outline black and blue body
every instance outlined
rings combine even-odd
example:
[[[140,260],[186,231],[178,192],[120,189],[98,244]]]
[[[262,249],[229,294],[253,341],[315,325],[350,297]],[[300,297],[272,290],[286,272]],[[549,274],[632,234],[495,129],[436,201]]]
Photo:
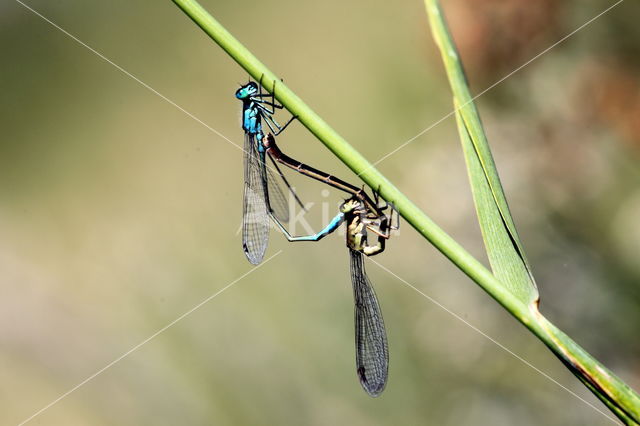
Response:
[[[266,164],[266,154],[262,142],[264,135],[262,128],[263,121],[275,134],[283,131],[293,118],[282,127],[273,119],[273,112],[283,107],[275,102],[273,96],[263,92],[256,82],[250,82],[237,89],[235,96],[242,101],[242,127],[245,133],[244,154],[244,183],[242,241],[244,253],[251,264],[257,265],[263,260],[268,243],[270,223],[268,217],[272,214],[282,221],[287,222],[289,215],[289,207],[283,191],[277,183],[273,174]],[[287,186],[298,203],[302,204],[289,185],[286,179],[276,164],[272,161],[275,169]]]

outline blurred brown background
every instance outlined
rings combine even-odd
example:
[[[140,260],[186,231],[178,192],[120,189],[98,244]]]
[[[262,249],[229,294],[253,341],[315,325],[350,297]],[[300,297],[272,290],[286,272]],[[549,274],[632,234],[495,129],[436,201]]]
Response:
[[[241,151],[113,67],[14,1],[0,4],[0,127],[0,424],[17,424],[252,268],[242,254],[239,235],[242,183]],[[380,298],[390,339],[391,361],[389,386],[379,399],[370,399],[360,388],[354,370],[352,300],[345,243],[337,234],[317,244],[290,245],[273,232],[268,254],[282,253],[34,419],[31,424],[153,425],[299,425],[455,425],[607,425],[610,421],[369,261],[368,271]],[[640,388],[640,179],[639,4],[627,0],[478,99],[478,103],[517,225],[540,286],[543,313],[632,386]],[[450,93],[421,2],[330,2],[202,2],[205,7],[365,156],[374,162],[452,111]],[[29,0],[28,4],[238,144],[242,143],[236,87],[248,76],[169,1],[103,2]],[[450,0],[443,4],[477,94],[614,3],[601,1]],[[406,224],[378,261],[599,408],[604,409],[543,346]],[[453,119],[448,119],[378,165],[381,170],[431,217],[481,259],[485,259]],[[355,177],[297,123],[280,138],[281,147],[295,157],[355,182]],[[320,185],[292,177],[306,202],[316,202],[310,221],[319,229],[321,201],[339,202],[340,193],[323,198]]]

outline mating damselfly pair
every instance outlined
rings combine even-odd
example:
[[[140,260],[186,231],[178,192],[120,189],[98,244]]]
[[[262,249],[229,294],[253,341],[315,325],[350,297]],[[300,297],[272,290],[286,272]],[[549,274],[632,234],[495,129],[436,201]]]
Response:
[[[270,219],[276,224],[288,241],[318,241],[338,229],[342,223],[346,223],[346,243],[350,257],[350,269],[354,295],[357,374],[364,389],[370,396],[378,396],[385,388],[388,375],[389,356],[386,332],[379,303],[364,267],[364,255],[371,256],[382,252],[392,230],[398,229],[399,224],[397,212],[391,203],[380,205],[376,191],[372,200],[365,190],[289,157],[280,150],[275,139],[296,117],[289,119],[284,125],[280,125],[273,116],[276,110],[284,108],[276,102],[274,94],[263,92],[262,85],[251,81],[236,90],[236,98],[242,101],[242,127],[245,133],[244,154],[244,183],[242,245],[247,259],[253,264],[260,264],[265,254],[269,239]],[[305,208],[277,164],[283,165],[297,172],[349,194],[349,198],[342,203],[336,216],[317,234],[302,236],[291,236],[284,223],[288,222],[289,208],[284,192],[277,182],[276,173],[300,207]],[[263,123],[269,128],[269,132],[264,134]],[[276,85],[275,81],[272,88],[275,94]],[[396,219],[394,224],[393,217],[394,210]],[[267,157],[271,164],[267,165]]]

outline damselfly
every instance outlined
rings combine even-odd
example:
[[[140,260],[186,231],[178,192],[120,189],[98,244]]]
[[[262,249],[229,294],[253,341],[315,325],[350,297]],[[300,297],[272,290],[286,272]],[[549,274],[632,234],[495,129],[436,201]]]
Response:
[[[281,127],[272,116],[276,109],[282,109],[282,105],[276,103],[273,95],[262,93],[262,85],[251,81],[237,90],[235,96],[242,101],[242,127],[245,133],[244,154],[244,183],[242,239],[243,249],[248,260],[253,264],[258,264],[262,261],[268,244],[269,232],[269,215],[272,214],[283,222],[287,222],[289,218],[289,207],[284,193],[277,183],[274,175],[266,164],[265,150],[262,143],[264,136],[262,128],[263,120],[274,134],[279,134],[293,121],[294,117]],[[302,206],[301,202],[289,185],[284,175],[272,159],[275,169],[297,202]]]
[[[264,148],[271,158],[303,174],[349,193],[351,197],[341,204],[339,212],[323,230],[316,234],[304,236],[292,236],[277,217],[272,218],[289,241],[318,241],[336,230],[344,221],[347,225],[346,242],[350,256],[350,269],[353,288],[355,309],[356,361],[357,372],[360,382],[367,393],[373,397],[377,396],[384,390],[387,381],[389,357],[387,339],[381,310],[372,285],[365,271],[363,255],[372,256],[384,251],[386,241],[390,236],[391,230],[399,229],[399,220],[393,225],[394,206],[387,203],[383,206],[378,205],[377,194],[374,202],[364,190],[289,157],[280,151],[276,144],[274,136],[269,133],[263,140]],[[388,217],[384,212],[391,205],[391,213]],[[369,235],[374,236],[375,241],[369,241]]]
[[[350,256],[350,271],[354,294],[356,362],[357,372],[361,384],[366,392],[373,397],[378,396],[385,388],[388,375],[389,354],[385,327],[380,307],[372,285],[365,271],[363,255],[371,256],[384,251],[386,241],[390,236],[390,230],[398,228],[397,224],[391,225],[392,219],[385,215],[374,218],[372,213],[358,197],[354,195],[340,206],[340,211],[324,229],[315,235],[301,236],[293,236],[276,220],[277,224],[289,241],[317,241],[336,230],[344,221],[347,225],[346,242]],[[375,242],[370,242],[369,237],[373,235]]]

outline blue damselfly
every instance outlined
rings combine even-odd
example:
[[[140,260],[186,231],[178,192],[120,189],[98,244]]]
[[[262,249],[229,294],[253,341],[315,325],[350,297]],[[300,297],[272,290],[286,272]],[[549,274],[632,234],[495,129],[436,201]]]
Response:
[[[287,222],[289,218],[289,208],[287,200],[283,191],[278,184],[273,172],[267,167],[265,150],[262,143],[264,136],[262,125],[263,121],[276,134],[280,133],[293,121],[294,117],[281,127],[272,116],[276,109],[282,109],[281,105],[277,104],[273,96],[262,92],[262,85],[251,81],[238,89],[235,94],[236,98],[242,101],[242,127],[245,133],[244,152],[244,181],[242,243],[244,252],[248,260],[255,265],[260,263],[264,257],[268,243],[270,224],[268,217],[272,214],[283,222]],[[302,204],[276,163],[270,159],[277,173],[291,192],[298,204],[304,208]]]

